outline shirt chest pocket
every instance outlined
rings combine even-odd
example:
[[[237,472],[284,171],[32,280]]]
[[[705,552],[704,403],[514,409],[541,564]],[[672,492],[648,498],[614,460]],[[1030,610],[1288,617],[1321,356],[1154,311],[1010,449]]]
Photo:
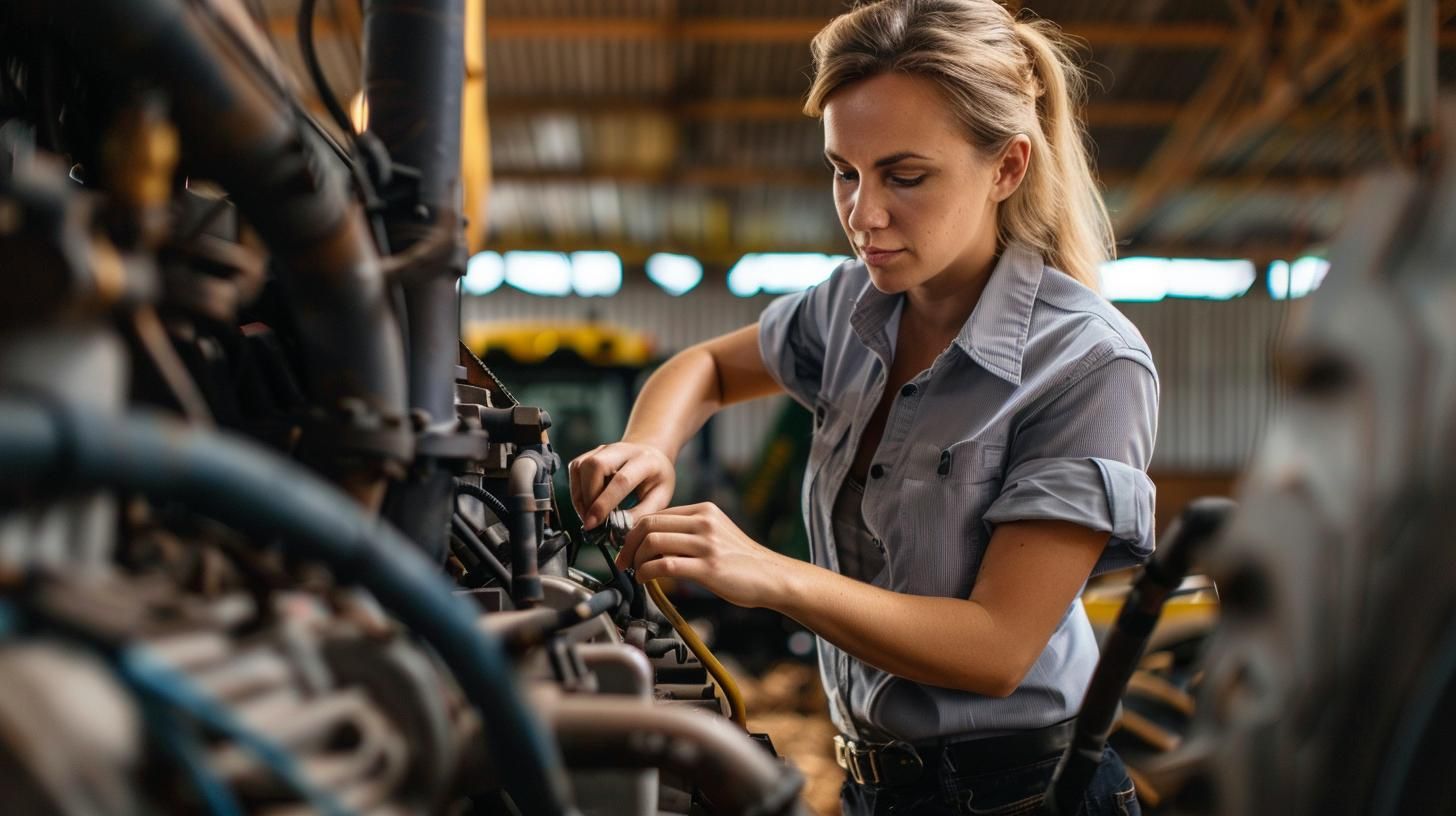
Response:
[[[899,528],[890,553],[892,583],[895,589],[916,594],[968,598],[990,535],[981,519],[1001,489],[1006,446],[972,438],[944,447],[922,446],[913,451],[906,462],[899,498]]]

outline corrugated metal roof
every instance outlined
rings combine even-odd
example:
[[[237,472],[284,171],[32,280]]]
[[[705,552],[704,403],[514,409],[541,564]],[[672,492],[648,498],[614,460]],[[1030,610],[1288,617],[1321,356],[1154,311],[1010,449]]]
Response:
[[[491,228],[498,241],[648,248],[659,244],[729,253],[732,246],[841,249],[843,241],[828,192],[819,125],[794,113],[809,84],[808,38],[816,24],[849,7],[845,0],[489,0],[488,14],[507,34],[490,39],[486,53],[493,164],[499,180],[491,196]],[[1390,49],[1346,59],[1353,67],[1312,83],[1296,113],[1250,131],[1161,198],[1131,238],[1130,247],[1179,247],[1232,253],[1252,244],[1290,245],[1323,239],[1339,222],[1338,180],[1389,159],[1372,84],[1379,75],[1388,100],[1398,100],[1399,78]],[[1189,101],[1196,98],[1222,61],[1224,49],[1247,35],[1224,0],[1047,0],[1021,4],[1091,40],[1083,53],[1092,81],[1088,130],[1111,208],[1118,213]],[[359,52],[345,0],[320,0],[319,49],[325,72],[342,98],[358,86]],[[291,26],[298,0],[263,0],[282,58],[297,69],[300,62]],[[1235,98],[1245,111],[1258,101],[1260,82],[1281,76],[1277,51],[1267,64],[1249,73]],[[1212,130],[1234,115],[1221,109],[1190,124]],[[1319,25],[1339,26],[1338,7],[1320,9]],[[1456,82],[1456,61],[1445,60],[1441,76]],[[1371,56],[1380,58],[1381,71],[1361,78]]]

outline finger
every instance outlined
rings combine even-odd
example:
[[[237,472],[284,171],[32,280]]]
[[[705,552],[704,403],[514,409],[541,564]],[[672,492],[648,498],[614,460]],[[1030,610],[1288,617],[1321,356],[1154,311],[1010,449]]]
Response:
[[[573,484],[573,499],[586,529],[593,529],[605,519],[605,511],[593,518],[592,508],[610,480],[628,461],[628,454],[609,446],[597,452],[578,458]]]
[[[568,473],[568,492],[574,510],[579,518],[583,515],[583,508],[589,505],[583,494],[583,484],[582,477],[578,475],[578,464],[581,456],[569,462],[567,467]]]
[[[663,481],[659,481],[648,488],[642,495],[637,506],[633,508],[634,514],[638,518],[657,513],[667,507],[672,495],[672,486]]]
[[[640,521],[631,527],[625,539],[619,562],[620,567],[630,565],[632,556],[642,544],[645,537],[654,534],[671,533],[697,535],[704,532],[693,518],[678,516],[670,516],[659,513],[642,517]]]
[[[657,512],[657,515],[686,516],[693,516],[704,515],[718,509],[714,503],[710,502],[701,502],[696,504],[668,507]]]
[[[646,478],[650,473],[650,465],[641,458],[634,458],[623,465],[607,483],[590,506],[588,512],[591,522],[586,526],[593,527],[605,520],[610,511],[628,497]]]
[[[706,572],[705,562],[701,559],[679,556],[670,556],[647,561],[638,569],[636,574],[639,581],[644,582],[664,578],[677,578],[697,580]]]
[[[644,537],[654,530],[660,529],[659,524],[653,517],[648,516],[631,525],[628,533],[623,541],[623,546],[615,560],[618,567],[623,568],[632,564],[635,554],[642,543]]]
[[[701,537],[678,533],[653,532],[645,537],[633,555],[633,566],[637,567],[655,560],[666,557],[684,557],[701,558],[707,555],[709,551],[708,543]]]

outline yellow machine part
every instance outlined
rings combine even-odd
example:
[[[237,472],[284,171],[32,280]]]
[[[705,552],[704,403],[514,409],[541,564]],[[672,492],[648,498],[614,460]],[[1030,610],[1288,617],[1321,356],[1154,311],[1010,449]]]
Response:
[[[654,360],[654,346],[649,336],[644,333],[602,323],[520,322],[494,322],[471,325],[464,330],[466,345],[477,355],[483,357],[490,351],[503,351],[516,361],[523,363],[539,363],[557,351],[566,350],[573,351],[589,362],[601,365],[628,366],[645,366]]]
[[[1205,634],[1212,630],[1218,619],[1219,602],[1216,590],[1210,585],[1194,592],[1171,598],[1165,605],[1158,623],[1149,642],[1147,651],[1151,652],[1188,638]],[[1090,587],[1083,595],[1083,601],[1090,622],[1099,639],[1113,626],[1127,596],[1129,585],[1121,583]]]

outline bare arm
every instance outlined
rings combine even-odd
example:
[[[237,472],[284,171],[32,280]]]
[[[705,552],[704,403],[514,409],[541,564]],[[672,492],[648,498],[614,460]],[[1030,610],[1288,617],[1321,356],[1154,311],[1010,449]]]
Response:
[[[671,509],[641,520],[630,536],[619,563],[636,566],[642,580],[669,576],[693,579],[734,604],[772,608],[793,618],[848,653],[880,669],[917,682],[1004,697],[1018,687],[1047,644],[1070,603],[1076,598],[1106,544],[1108,534],[1063,521],[1008,522],[996,528],[969,599],[909,595],[882,589],[782,555],[755,544],[711,504]]]
[[[624,442],[652,445],[672,459],[713,414],[730,404],[782,392],[764,367],[758,345],[758,327],[757,323],[692,346],[673,356],[648,379],[632,410],[623,438]]]
[[[601,446],[571,462],[572,500],[588,530],[602,523],[609,512],[635,491],[639,496],[638,515],[653,513],[669,504],[675,481],[674,462],[682,447],[712,415],[727,405],[780,392],[781,388],[764,367],[758,345],[758,324],[752,325],[690,347],[672,357],[649,378],[633,407],[622,442]]]

